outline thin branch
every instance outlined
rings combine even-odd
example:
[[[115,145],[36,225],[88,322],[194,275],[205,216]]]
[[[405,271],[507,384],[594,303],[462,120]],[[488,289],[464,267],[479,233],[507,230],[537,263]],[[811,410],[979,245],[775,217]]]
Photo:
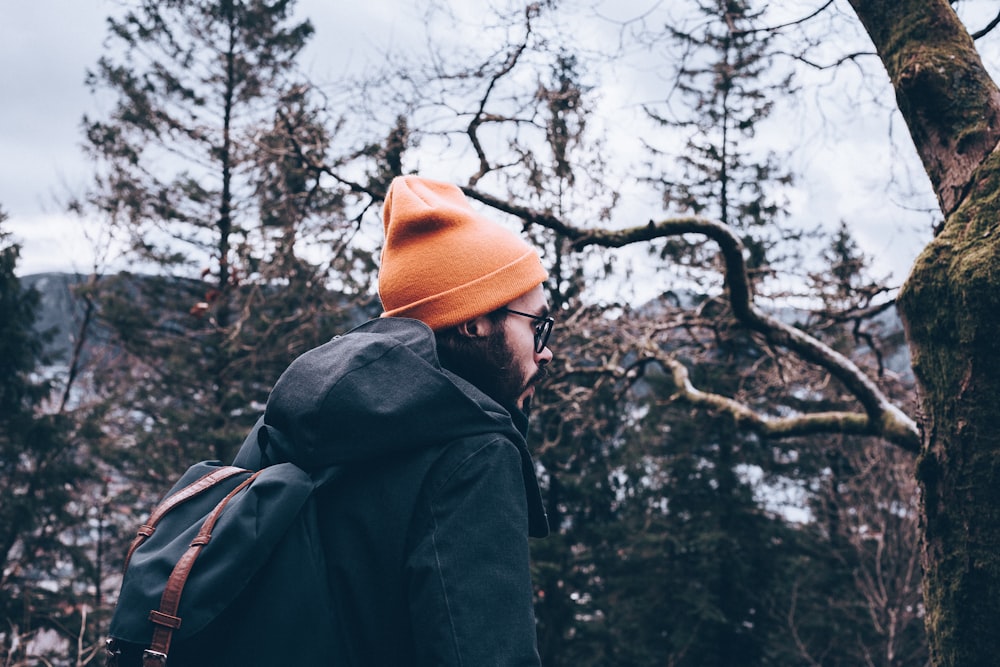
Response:
[[[488,120],[495,120],[492,116],[485,113],[486,105],[497,83],[514,69],[527,47],[532,31],[531,21],[533,12],[538,10],[535,6],[529,5],[525,11],[525,32],[523,41],[515,47],[500,70],[493,74],[480,100],[478,108],[467,128],[467,134],[479,160],[479,171],[470,178],[469,182],[472,187],[487,173],[492,169],[478,135],[479,126]]]
[[[976,32],[971,35],[974,41],[982,37],[988,34],[1000,24],[1000,14],[999,12],[995,18],[988,24],[982,29]]]
[[[77,293],[84,303],[84,309],[82,318],[77,329],[67,375],[66,383],[59,404],[58,412],[62,414],[66,410],[74,384],[79,375],[81,369],[84,347],[88,343],[96,308],[93,292],[101,277],[96,273],[91,273],[86,288]]]
[[[827,64],[821,64],[810,60],[801,54],[787,52],[785,51],[775,51],[774,55],[789,57],[817,70],[835,69],[847,61],[857,60],[862,57],[877,57],[877,53],[870,51],[859,51],[847,54],[832,62]]]
[[[814,18],[834,4],[835,0],[827,0],[827,2],[811,13],[801,18],[793,20],[783,24],[778,25],[735,32],[734,35],[742,36],[762,32],[776,32],[786,28],[804,23]]]
[[[290,143],[297,157],[311,169],[318,173],[325,174],[340,184],[348,187],[351,192],[357,194],[365,194],[378,201],[384,197],[384,193],[376,192],[355,181],[348,180],[337,173],[329,166],[306,151],[296,136],[296,126],[288,115],[284,111],[279,109],[277,114],[283,125],[286,132],[285,139]]]

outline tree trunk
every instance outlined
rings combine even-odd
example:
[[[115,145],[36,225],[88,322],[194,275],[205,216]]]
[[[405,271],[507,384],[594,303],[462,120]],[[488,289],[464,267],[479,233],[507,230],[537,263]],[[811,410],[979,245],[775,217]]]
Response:
[[[1000,316],[1000,156],[994,151],[1000,134],[1000,93],[986,72],[968,34],[946,0],[850,0],[866,28],[891,79],[901,111],[939,199],[946,220],[939,233],[918,258],[899,296],[899,308],[904,321],[920,392],[922,443],[916,471],[921,488],[922,555],[926,620],[934,666],[972,666],[995,664],[1000,651],[1000,634],[995,631],[1000,614]]]

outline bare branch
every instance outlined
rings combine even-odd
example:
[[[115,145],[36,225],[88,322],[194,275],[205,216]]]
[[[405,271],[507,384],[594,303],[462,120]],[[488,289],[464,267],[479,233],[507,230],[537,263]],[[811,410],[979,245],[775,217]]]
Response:
[[[323,162],[312,155],[310,151],[306,150],[298,139],[294,122],[284,111],[279,109],[277,114],[286,132],[285,140],[292,146],[297,158],[315,172],[327,175],[339,184],[347,187],[352,193],[368,195],[373,200],[379,200],[384,197],[384,193],[376,192],[360,183],[344,178]]]
[[[992,19],[989,24],[982,29],[976,32],[971,35],[974,40],[980,39],[982,37],[988,34],[997,27],[1000,23],[1000,13],[998,13],[997,16]]]
[[[872,435],[877,431],[866,415],[847,411],[813,413],[777,419],[761,415],[745,404],[725,396],[701,391],[694,387],[690,381],[687,368],[675,359],[660,355],[656,359],[670,370],[677,390],[672,398],[697,406],[730,414],[739,426],[765,437],[778,438],[833,432],[860,435]]]
[[[84,347],[90,343],[90,336],[94,319],[96,315],[96,306],[93,293],[100,278],[96,272],[90,275],[86,287],[78,291],[78,295],[84,304],[83,314],[76,331],[68,369],[67,378],[59,404],[58,413],[64,413],[69,402],[75,382],[81,370]]]
[[[892,403],[868,376],[852,361],[814,337],[763,312],[755,305],[745,263],[742,244],[730,228],[717,221],[695,217],[676,218],[618,230],[597,229],[591,230],[575,227],[550,214],[516,206],[467,187],[466,193],[477,200],[518,217],[528,224],[539,224],[571,240],[573,249],[578,250],[591,245],[613,248],[691,233],[704,235],[715,241],[721,250],[730,302],[735,318],[750,330],[760,333],[771,343],[788,349],[804,360],[829,372],[841,382],[861,404],[865,413],[849,417],[842,413],[821,414],[804,418],[803,427],[811,430],[794,432],[845,432],[878,435],[908,451],[917,452],[919,448],[919,432],[915,422]],[[719,402],[717,407],[724,407],[741,422],[765,424],[762,417],[751,418],[747,407],[735,402]],[[790,423],[767,426],[785,437],[794,433],[782,430],[794,427]]]
[[[786,28],[804,23],[814,18],[833,5],[835,0],[828,0],[824,4],[811,13],[801,18],[790,21],[783,24],[773,26],[751,29],[753,30],[734,31],[733,34],[739,36],[753,34],[761,32],[776,32]]]
[[[870,51],[859,51],[847,54],[830,63],[822,64],[810,60],[801,54],[787,52],[785,51],[775,51],[775,55],[786,56],[817,70],[835,69],[846,62],[851,61],[855,61],[863,57],[877,57],[877,53]]]
[[[533,11],[538,11],[529,5],[525,13],[525,30],[524,39],[513,50],[502,67],[491,78],[480,100],[478,108],[467,128],[467,133],[478,158],[480,166],[479,171],[470,178],[469,183],[473,186],[487,173],[492,170],[478,134],[478,130],[482,123],[492,119],[486,114],[485,109],[493,90],[499,81],[514,69],[528,45],[528,41],[532,31],[531,20]]]

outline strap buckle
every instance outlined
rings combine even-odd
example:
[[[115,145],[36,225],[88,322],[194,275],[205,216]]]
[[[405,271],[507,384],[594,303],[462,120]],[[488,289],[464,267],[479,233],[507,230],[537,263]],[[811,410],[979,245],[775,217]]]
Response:
[[[143,653],[143,667],[154,667],[157,665],[166,665],[167,657],[166,653],[161,652],[150,649],[146,649]]]

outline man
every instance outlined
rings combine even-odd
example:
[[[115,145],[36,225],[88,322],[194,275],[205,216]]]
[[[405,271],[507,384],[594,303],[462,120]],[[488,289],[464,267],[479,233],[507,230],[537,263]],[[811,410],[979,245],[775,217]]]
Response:
[[[337,464],[344,471],[320,500],[319,510],[335,627],[329,628],[343,665],[538,665],[527,537],[547,535],[548,529],[532,461],[525,444],[526,412],[536,384],[553,355],[546,344],[553,325],[542,286],[547,275],[535,250],[513,233],[476,213],[456,186],[411,176],[394,179],[384,205],[385,241],[378,280],[384,315],[303,355],[281,376],[270,395],[263,424],[242,448],[236,464],[253,466],[275,460],[291,460],[308,469]]]

